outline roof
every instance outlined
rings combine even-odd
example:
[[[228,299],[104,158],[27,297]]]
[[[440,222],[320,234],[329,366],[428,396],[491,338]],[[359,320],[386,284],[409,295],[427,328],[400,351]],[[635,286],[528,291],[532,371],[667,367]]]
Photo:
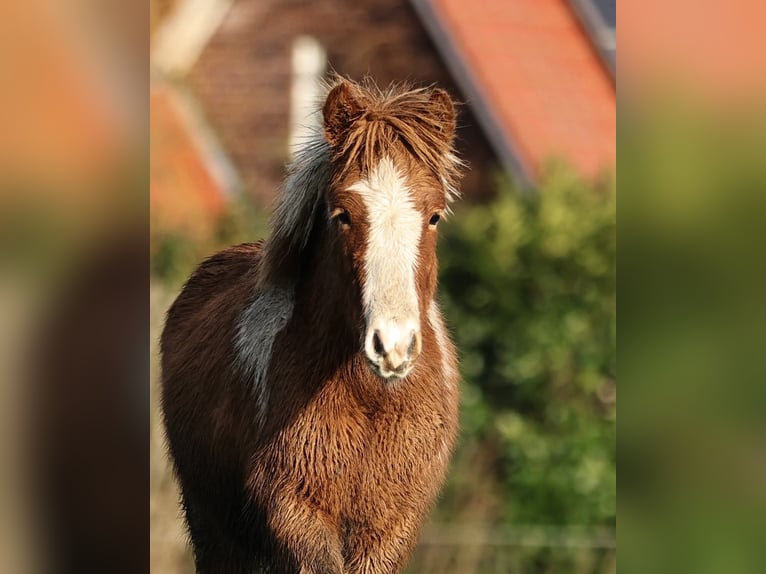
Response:
[[[534,183],[549,157],[563,157],[585,176],[594,176],[606,169],[613,169],[616,161],[616,92],[612,76],[570,4],[563,0],[488,0],[467,2],[463,0],[411,0],[469,101],[501,161],[524,183]]]
[[[162,231],[210,232],[217,218],[224,213],[226,191],[216,180],[214,171],[204,154],[204,150],[177,94],[166,85],[152,85],[150,92],[151,118],[150,123],[150,202],[152,215],[159,218],[152,221],[152,226]]]

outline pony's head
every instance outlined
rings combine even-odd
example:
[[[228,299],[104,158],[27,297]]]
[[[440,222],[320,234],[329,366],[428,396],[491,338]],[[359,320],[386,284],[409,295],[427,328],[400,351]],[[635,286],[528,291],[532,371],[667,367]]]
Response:
[[[361,292],[360,309],[364,352],[373,370],[384,378],[400,378],[407,375],[421,352],[421,326],[435,292],[437,279],[436,249],[437,227],[456,194],[459,163],[452,148],[455,125],[455,109],[447,93],[439,89],[406,90],[394,87],[383,93],[372,85],[360,85],[341,80],[330,90],[323,108],[324,134],[331,150],[331,168],[325,198],[328,219],[336,244],[346,259]]]
[[[439,88],[411,89],[397,85],[382,91],[370,82],[356,83],[339,78],[330,89],[323,107],[324,137],[300,149],[275,214],[274,224],[266,255],[270,268],[301,260],[289,255],[311,250],[319,261],[319,273],[333,282],[327,290],[341,291],[334,314],[343,314],[360,339],[364,354],[373,370],[383,378],[403,378],[409,373],[422,350],[421,325],[427,318],[437,284],[436,238],[438,225],[455,197],[462,164],[453,151],[456,111],[448,94]]]

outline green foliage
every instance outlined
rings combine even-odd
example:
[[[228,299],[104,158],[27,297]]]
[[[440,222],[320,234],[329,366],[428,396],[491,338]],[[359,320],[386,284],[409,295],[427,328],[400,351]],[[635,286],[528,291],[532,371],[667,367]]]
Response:
[[[495,500],[483,518],[499,524],[614,525],[616,500],[615,455],[615,199],[613,182],[589,187],[563,171],[553,172],[539,191],[524,196],[502,182],[497,199],[485,205],[463,205],[444,227],[440,248],[440,289],[443,306],[461,356],[461,371],[464,378],[460,444],[451,480],[438,514],[441,521],[459,512],[461,492],[493,493]],[[489,462],[476,466],[479,459]]]
[[[250,242],[265,238],[267,231],[267,217],[264,211],[257,210],[253,204],[244,199],[229,205],[226,212],[216,224],[212,234],[202,237],[158,228],[153,225],[151,240],[151,275],[169,285],[178,286],[185,281],[200,262],[205,258],[229,246],[245,242]]]

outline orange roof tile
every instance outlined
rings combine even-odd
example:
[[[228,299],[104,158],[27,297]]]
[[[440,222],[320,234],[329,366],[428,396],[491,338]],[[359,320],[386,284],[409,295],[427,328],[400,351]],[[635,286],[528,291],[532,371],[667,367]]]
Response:
[[[534,180],[549,157],[563,157],[586,176],[593,176],[605,169],[614,169],[616,157],[616,95],[612,77],[568,3],[563,0],[430,0],[430,8],[435,19],[448,37],[482,101],[468,103],[486,106],[526,176]]]

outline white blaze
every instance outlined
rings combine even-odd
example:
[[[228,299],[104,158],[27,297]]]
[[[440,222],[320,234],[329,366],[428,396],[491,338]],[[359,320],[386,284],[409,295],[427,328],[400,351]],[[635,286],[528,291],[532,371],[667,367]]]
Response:
[[[419,311],[415,277],[419,243],[422,230],[421,216],[414,203],[407,182],[389,157],[384,157],[365,179],[351,186],[349,190],[357,192],[365,204],[369,226],[366,256],[364,264],[366,278],[363,287],[363,302],[368,333],[367,346],[371,346],[371,334],[377,330],[384,347],[391,350],[400,341],[409,342],[413,333],[419,331]]]

